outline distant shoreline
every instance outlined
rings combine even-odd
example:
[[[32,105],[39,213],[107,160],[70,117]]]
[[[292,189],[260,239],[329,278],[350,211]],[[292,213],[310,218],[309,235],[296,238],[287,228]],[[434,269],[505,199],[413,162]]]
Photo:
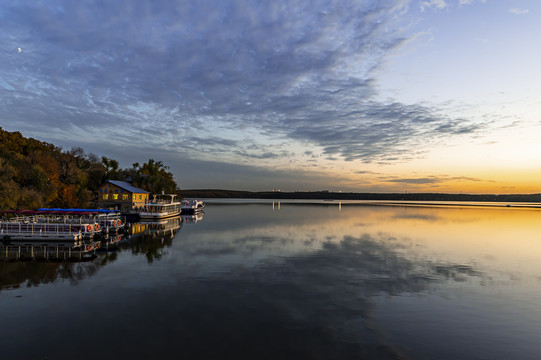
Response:
[[[541,202],[541,194],[459,194],[437,193],[358,193],[350,192],[304,191],[292,192],[270,191],[259,192],[217,189],[191,189],[189,190],[180,190],[180,196],[187,198],[228,198],[251,199],[274,199],[278,200],[285,199],[312,200],[364,200],[387,201],[458,201],[481,202]]]

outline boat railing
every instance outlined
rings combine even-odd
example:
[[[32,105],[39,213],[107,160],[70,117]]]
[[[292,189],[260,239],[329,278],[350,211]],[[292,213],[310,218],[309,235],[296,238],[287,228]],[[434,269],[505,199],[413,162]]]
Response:
[[[82,233],[90,233],[99,231],[100,227],[97,217],[93,215],[89,216],[53,215],[26,215],[13,217],[5,220],[1,220],[2,223],[29,224],[37,224],[60,225],[73,225],[75,229],[80,228]]]
[[[89,227],[84,227],[77,224],[51,224],[35,222],[34,223],[18,222],[0,222],[0,230],[3,235],[18,235],[23,234],[36,235],[45,233],[50,235],[53,234],[63,235],[70,234],[76,235],[87,231]]]
[[[50,239],[56,235],[63,238],[72,238],[76,239],[87,238],[93,238],[96,233],[103,232],[116,231],[125,227],[126,221],[126,217],[122,216],[118,213],[75,212],[55,211],[50,210],[44,211],[24,211],[6,211],[0,212],[0,238],[9,237],[13,238],[17,237],[22,238],[46,238]]]
[[[151,200],[147,200],[145,204],[152,205],[162,205],[171,204],[175,203],[175,197],[178,195],[174,194],[159,194],[157,195],[153,195],[153,199]]]

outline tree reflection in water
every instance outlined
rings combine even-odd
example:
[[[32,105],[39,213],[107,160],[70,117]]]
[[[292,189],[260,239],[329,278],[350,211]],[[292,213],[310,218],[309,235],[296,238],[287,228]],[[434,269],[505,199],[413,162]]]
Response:
[[[127,250],[136,255],[144,254],[149,264],[162,258],[167,253],[166,248],[172,246],[172,240],[182,224],[180,216],[164,221],[140,225],[139,223],[135,224],[138,229],[137,233],[129,233],[122,235],[110,235],[116,237],[107,250],[102,249],[96,252],[96,255],[91,257],[87,256],[80,260],[73,258],[62,261],[46,259],[38,259],[30,261],[0,261],[0,290],[18,288],[22,286],[30,287],[54,282],[58,280],[69,280],[73,285],[83,279],[94,275],[102,267],[117,260],[120,252]],[[106,237],[102,242],[107,243],[110,237]]]
[[[79,281],[87,277],[94,275],[102,265],[95,262],[76,262],[70,261],[60,262],[38,261],[21,261],[19,262],[0,262],[0,290],[17,288],[25,286],[28,287],[37,286],[44,284],[52,283],[60,279],[69,281],[75,284]]]

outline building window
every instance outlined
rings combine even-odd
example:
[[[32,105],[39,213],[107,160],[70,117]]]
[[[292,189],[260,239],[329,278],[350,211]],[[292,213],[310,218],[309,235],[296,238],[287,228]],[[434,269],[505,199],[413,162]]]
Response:
[[[114,200],[118,200],[118,194],[113,194],[113,198]]]
[[[139,195],[139,200],[142,200],[142,195]]]
[[[103,189],[99,189],[99,192],[103,192]]]
[[[115,189],[115,193],[118,193],[118,189]]]
[[[104,200],[108,200],[108,194],[103,194],[103,198]]]
[[[128,194],[123,194],[122,196],[122,200],[128,200]]]

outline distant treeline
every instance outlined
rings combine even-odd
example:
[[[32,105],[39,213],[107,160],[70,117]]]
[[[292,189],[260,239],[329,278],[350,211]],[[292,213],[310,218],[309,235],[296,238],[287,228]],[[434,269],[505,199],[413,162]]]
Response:
[[[177,186],[168,167],[161,162],[151,159],[146,163],[142,164],[136,163],[130,168],[120,170],[118,161],[104,156],[100,157],[94,154],[85,154],[82,148],[78,147],[65,151],[55,145],[30,138],[23,137],[20,132],[7,132],[0,127],[0,210],[34,209],[42,207],[90,207],[95,198],[95,190],[107,180],[120,180],[131,179],[133,185],[154,193],[164,191],[168,193],[176,193]]]
[[[416,201],[470,201],[503,202],[541,202],[541,194],[508,194],[504,195],[486,194],[457,194],[435,193],[357,193],[317,191],[313,192],[258,192],[227,190],[209,189],[199,189],[197,190],[181,190],[181,196],[188,198],[240,198],[263,199],[301,199],[340,200],[376,200],[393,201],[397,200]]]

